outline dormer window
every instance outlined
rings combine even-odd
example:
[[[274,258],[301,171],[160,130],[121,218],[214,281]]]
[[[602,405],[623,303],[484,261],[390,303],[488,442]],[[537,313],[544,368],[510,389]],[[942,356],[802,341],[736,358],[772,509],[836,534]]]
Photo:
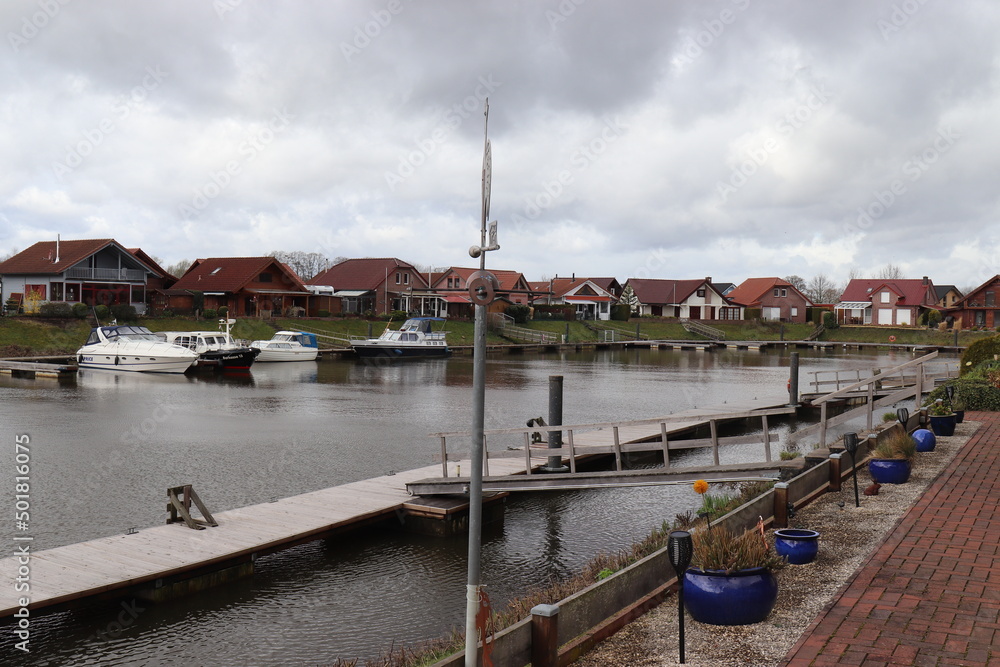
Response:
[[[890,302],[890,292],[886,291],[885,291],[881,293],[881,302],[885,304],[891,303]]]

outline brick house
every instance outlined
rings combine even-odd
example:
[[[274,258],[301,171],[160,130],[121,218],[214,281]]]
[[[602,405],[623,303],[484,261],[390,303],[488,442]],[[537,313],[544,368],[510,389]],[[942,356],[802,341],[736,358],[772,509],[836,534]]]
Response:
[[[472,319],[474,315],[474,307],[468,293],[468,284],[470,276],[480,269],[475,268],[449,267],[446,271],[432,275],[431,291],[438,300],[435,314],[431,308],[428,313],[443,317]],[[511,270],[488,269],[497,279],[499,286],[496,292],[497,300],[488,307],[488,312],[502,312],[509,305],[529,305],[532,294],[530,287],[522,273]]]
[[[26,301],[37,303],[51,302],[84,303],[90,306],[130,304],[141,314],[146,312],[148,283],[171,277],[151,261],[146,261],[131,252],[113,239],[90,239],[92,240],[41,241],[0,263],[0,297],[5,304],[10,297],[22,304]]]
[[[172,287],[163,291],[167,298],[167,307],[178,312],[189,312],[196,308],[199,293],[203,301],[202,309],[217,309],[222,306],[228,306],[230,317],[267,317],[279,315],[301,315],[307,312],[311,295],[293,270],[273,257],[231,257],[197,259]]]
[[[938,297],[932,282],[926,276],[921,279],[854,279],[849,282],[834,309],[840,324],[857,324],[891,326],[911,326],[916,324],[923,313],[930,309],[937,309]]]
[[[618,296],[611,291],[617,285],[620,293],[621,287],[614,278],[573,278],[554,278],[548,281],[532,283],[532,287],[536,294],[533,303],[551,305],[573,305],[577,320],[610,320],[610,308],[617,302]]]
[[[762,319],[789,322],[803,323],[807,321],[807,308],[814,304],[788,281],[775,277],[773,278],[752,278],[744,281],[726,295],[729,300],[746,308],[760,309]]]
[[[342,312],[354,314],[387,314],[391,311],[417,312],[432,315],[439,314],[433,310],[440,299],[430,293],[427,277],[410,264],[395,258],[360,258],[344,260],[307,281],[307,285],[326,286],[332,289],[332,295],[341,298]]]
[[[960,328],[982,327],[994,329],[1000,326],[1000,302],[997,297],[1000,292],[1000,275],[995,275],[955,303],[953,307],[946,311],[946,321],[951,322],[953,327]]]

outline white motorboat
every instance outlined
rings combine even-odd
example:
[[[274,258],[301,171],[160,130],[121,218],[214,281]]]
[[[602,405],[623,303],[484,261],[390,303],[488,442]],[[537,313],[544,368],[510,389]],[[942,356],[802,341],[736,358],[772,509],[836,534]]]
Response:
[[[157,332],[156,335],[167,342],[193,350],[200,356],[196,365],[213,367],[217,370],[227,371],[236,370],[249,370],[259,353],[257,349],[239,344],[231,336],[229,326],[236,321],[231,319],[222,319],[220,323],[220,331],[173,331]]]
[[[172,373],[184,373],[198,358],[198,354],[189,349],[163,341],[145,327],[129,325],[112,325],[93,328],[88,340],[76,353],[79,367],[124,371]]]
[[[316,335],[304,332],[284,331],[279,331],[269,340],[263,340],[253,341],[249,346],[260,351],[256,361],[261,362],[306,361],[315,360],[318,355],[318,347]]]
[[[368,358],[376,357],[394,359],[428,357],[444,357],[451,354],[446,341],[446,331],[432,331],[431,323],[435,321],[445,321],[441,318],[427,317],[408,318],[399,330],[387,329],[380,337],[351,341],[352,348],[359,357]]]

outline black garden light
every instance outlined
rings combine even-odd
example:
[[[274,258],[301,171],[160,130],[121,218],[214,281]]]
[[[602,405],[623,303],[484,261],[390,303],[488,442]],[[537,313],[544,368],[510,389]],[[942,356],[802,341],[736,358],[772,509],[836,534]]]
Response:
[[[903,426],[905,430],[909,419],[909,412],[907,408],[903,407],[897,409],[897,419]]]
[[[856,507],[860,507],[856,466],[856,454],[859,444],[858,433],[852,432],[844,434],[843,438],[845,450],[851,455],[852,463],[852,474],[854,486],[855,502]],[[906,408],[901,408],[898,414],[902,417],[900,413],[906,411]]]
[[[944,389],[949,403],[953,403],[955,392],[955,385],[945,385]]]
[[[693,541],[690,533],[686,531],[673,531],[669,534],[667,548],[670,561],[676,573],[678,581],[678,611],[679,633],[679,663],[684,664],[685,658],[683,589],[684,573],[691,561],[693,553]]]

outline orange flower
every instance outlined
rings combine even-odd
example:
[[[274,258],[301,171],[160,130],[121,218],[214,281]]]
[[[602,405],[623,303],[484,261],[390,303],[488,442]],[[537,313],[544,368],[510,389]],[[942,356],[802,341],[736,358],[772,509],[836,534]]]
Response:
[[[709,487],[708,483],[704,480],[696,480],[693,485],[693,490],[699,494],[703,494],[707,492]]]

